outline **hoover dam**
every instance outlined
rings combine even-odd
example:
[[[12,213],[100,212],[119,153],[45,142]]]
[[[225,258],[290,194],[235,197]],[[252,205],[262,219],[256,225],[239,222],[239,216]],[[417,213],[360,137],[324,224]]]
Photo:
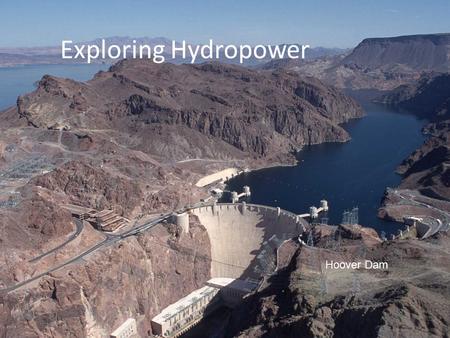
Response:
[[[264,274],[273,272],[276,260],[276,251],[282,242],[300,234],[308,228],[308,222],[298,215],[279,208],[253,204],[249,204],[243,203],[220,203],[194,208],[178,217],[178,223],[185,229],[189,217],[197,217],[200,223],[206,228],[211,244],[211,278],[223,277],[247,279],[245,278],[260,279]]]
[[[232,308],[239,303],[244,296],[257,288],[264,277],[272,274],[277,268],[277,262],[278,250],[283,242],[298,236],[308,229],[309,225],[302,217],[315,219],[320,211],[329,209],[326,201],[321,201],[321,208],[311,207],[309,213],[300,215],[275,207],[254,204],[240,203],[235,203],[237,196],[250,196],[250,188],[246,187],[241,195],[232,191],[233,203],[223,203],[201,204],[181,211],[172,215],[172,222],[178,225],[184,233],[189,233],[190,224],[194,222],[203,225],[208,235],[211,247],[210,274],[211,278],[202,288],[198,289],[162,310],[159,314],[152,319],[152,328],[158,336],[167,337],[177,337],[188,331],[203,319],[208,316],[218,308],[225,305]]]

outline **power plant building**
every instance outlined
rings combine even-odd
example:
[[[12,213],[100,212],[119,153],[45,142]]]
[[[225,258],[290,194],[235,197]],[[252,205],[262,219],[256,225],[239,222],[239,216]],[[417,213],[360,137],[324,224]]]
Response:
[[[234,307],[246,294],[252,291],[257,287],[257,282],[253,281],[247,281],[230,278],[213,278],[208,281],[205,286],[194,291],[185,297],[165,308],[162,312],[152,319],[152,325],[153,333],[163,337],[177,337],[184,333],[201,320],[215,310],[222,306]]]
[[[152,328],[154,333],[164,337],[176,337],[187,331],[191,327],[220,306],[219,298],[217,295],[220,289],[212,286],[205,286],[196,290],[185,297],[165,308],[162,312],[152,319]]]

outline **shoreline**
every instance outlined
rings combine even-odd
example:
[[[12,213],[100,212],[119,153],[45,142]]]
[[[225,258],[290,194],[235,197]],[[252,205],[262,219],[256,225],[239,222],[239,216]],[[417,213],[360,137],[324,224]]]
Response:
[[[383,193],[376,205],[375,214],[369,218],[376,218],[380,224],[385,224],[377,227],[377,221],[367,221],[361,222],[358,224],[364,224],[365,227],[371,227],[377,229],[378,234],[384,231],[390,234],[394,234],[395,233],[403,228],[403,221],[389,219],[380,215],[380,210],[382,210],[384,206],[383,204],[385,193],[389,188],[396,188],[401,185],[402,176],[398,171],[398,169],[401,165],[417,148],[415,148],[408,153],[399,160],[390,174],[394,174],[400,176],[400,182],[391,186],[388,181],[382,187]],[[301,165],[302,160],[297,157],[306,147],[305,145],[295,153],[295,161],[291,163],[281,162],[273,163],[269,163],[265,165],[257,165],[251,168],[248,172],[255,172],[260,170],[278,167],[280,168],[285,167],[293,167]],[[350,134],[350,139],[344,142],[324,142],[316,145],[322,145],[327,143],[331,144],[336,143],[347,143],[354,138],[350,131],[344,128]],[[370,112],[365,112],[364,116],[351,119],[340,126],[346,127],[345,124],[349,122],[358,120],[368,116]],[[229,180],[224,182],[229,190]],[[377,105],[386,106],[386,105],[378,103]],[[410,115],[416,117],[415,113]],[[358,103],[362,104],[358,99]],[[340,222],[333,222],[337,224]]]

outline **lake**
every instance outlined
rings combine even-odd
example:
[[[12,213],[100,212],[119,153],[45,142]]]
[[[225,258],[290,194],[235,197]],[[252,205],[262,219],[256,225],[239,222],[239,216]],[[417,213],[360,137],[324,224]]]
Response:
[[[364,118],[345,123],[344,128],[350,133],[352,140],[346,143],[330,143],[305,147],[298,155],[299,164],[291,167],[277,167],[264,169],[243,174],[229,181],[227,185],[228,190],[241,192],[244,185],[251,186],[252,195],[248,202],[276,206],[298,213],[307,213],[312,205],[319,206],[320,199],[327,199],[330,209],[328,214],[329,224],[341,223],[343,211],[359,207],[359,224],[375,228],[379,232],[393,233],[399,228],[399,224],[384,221],[377,218],[377,212],[386,187],[396,187],[402,179],[394,170],[408,155],[422,144],[425,138],[421,131],[424,122],[412,115],[366,101],[361,103],[367,114]]]

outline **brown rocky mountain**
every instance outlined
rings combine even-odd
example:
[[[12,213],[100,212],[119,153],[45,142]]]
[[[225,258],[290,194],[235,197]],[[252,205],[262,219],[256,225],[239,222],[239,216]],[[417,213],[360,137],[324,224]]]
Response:
[[[415,191],[429,199],[428,203],[448,211],[446,204],[450,201],[450,117],[449,113],[450,105],[450,74],[427,74],[414,84],[400,86],[391,92],[379,98],[378,101],[406,109],[431,121],[423,130],[430,136],[422,146],[412,154],[399,166],[398,171],[404,177],[399,189],[407,189]],[[401,218],[408,210],[398,213],[404,201],[397,199],[392,191],[388,191],[384,202],[384,206],[381,210],[381,215],[396,219]],[[423,212],[429,215],[429,209]]]
[[[100,72],[92,80],[85,83],[48,76],[43,77],[35,91],[17,98],[17,106],[3,112],[0,124],[0,337],[96,337],[107,336],[129,316],[138,319],[141,337],[151,333],[149,320],[164,307],[199,287],[210,277],[210,243],[205,229],[193,219],[189,233],[183,234],[170,223],[160,225],[149,231],[101,246],[109,237],[85,221],[82,226],[73,219],[67,205],[77,205],[96,210],[113,209],[116,214],[131,219],[126,229],[209,196],[206,190],[194,186],[199,178],[228,167],[253,168],[280,163],[292,163],[292,152],[306,144],[349,140],[349,135],[338,124],[363,115],[359,105],[339,91],[316,80],[283,71],[259,71],[219,64],[187,65],[155,64],[143,61],[122,61],[106,72]],[[102,248],[81,257],[77,256],[98,246]],[[56,270],[52,269],[75,257],[74,261]],[[31,283],[20,284],[34,278]]]
[[[448,235],[442,234],[426,241],[406,240],[380,243],[375,240],[376,235],[356,225],[351,231],[344,229],[340,246],[331,248],[327,244],[331,233],[319,225],[316,230],[322,234],[316,236],[316,247],[299,246],[291,248],[291,259],[283,269],[279,269],[276,275],[270,277],[260,291],[247,299],[233,314],[228,330],[228,337],[291,337],[380,338],[403,337],[448,337],[450,324],[448,314],[450,309],[448,281],[449,277],[448,251],[450,242]],[[377,261],[381,259],[389,263],[389,270],[344,269],[340,270],[330,270],[325,268],[325,261],[352,262]]]
[[[270,72],[254,71],[240,67],[219,64],[187,65],[176,66],[171,64],[158,65],[144,61],[122,61],[107,72],[99,72],[92,81],[83,83],[46,76],[40,82],[35,92],[19,98],[17,108],[11,108],[8,113],[14,126],[20,123],[40,128],[54,129],[60,126],[72,129],[111,129],[122,131],[153,134],[157,132],[171,138],[169,129],[177,127],[178,136],[186,139],[178,145],[189,142],[191,151],[197,148],[205,153],[205,145],[212,142],[225,144],[215,146],[215,152],[230,156],[232,152],[242,151],[254,156],[272,156],[281,150],[285,153],[298,149],[307,144],[348,140],[349,136],[339,125],[349,119],[363,116],[360,107],[350,98],[312,78],[300,78],[295,74],[284,72]],[[151,153],[161,152],[155,143]]]
[[[357,67],[368,69],[384,69],[382,70],[407,68],[420,71],[450,71],[450,34],[444,34],[411,35],[385,38],[371,38],[365,39],[347,56],[340,62],[345,65],[354,65]]]
[[[302,74],[316,77],[325,82],[341,88],[391,90],[403,84],[413,83],[420,77],[421,73],[433,71],[446,72],[450,71],[450,33],[437,34],[416,35],[381,38],[371,38],[363,40],[352,52],[345,55],[334,56],[306,62],[294,60],[287,61],[283,60],[276,60],[262,67],[268,69],[275,69],[282,68],[296,71]]]
[[[424,129],[431,137],[399,167],[399,171],[404,177],[401,188],[418,189],[422,193],[430,197],[450,201],[450,82],[450,73],[435,75],[425,75],[415,84],[401,86],[390,93],[381,97],[379,101],[406,109],[433,121]]]
[[[80,263],[50,274],[30,286],[5,295],[0,295],[0,318],[1,326],[0,333],[1,337],[106,337],[130,315],[138,319],[153,317],[164,307],[203,285],[209,278],[210,269],[208,258],[210,254],[209,239],[204,229],[193,223],[189,235],[180,237],[173,229],[162,227],[157,228],[138,237],[132,237],[118,244],[107,247]],[[98,236],[92,229],[86,229],[85,237],[75,245],[84,246]],[[151,334],[150,320],[142,320],[139,329],[140,336],[145,337]],[[49,262],[42,262],[38,264],[54,264],[54,260],[61,260],[69,252],[61,252]],[[73,253],[80,249],[75,246],[64,249]],[[17,279],[30,277],[17,275]]]
[[[388,93],[380,97],[376,101],[386,104],[402,108],[428,119],[434,121],[444,120],[450,118],[450,73],[429,73],[422,76],[417,82],[400,86]]]

